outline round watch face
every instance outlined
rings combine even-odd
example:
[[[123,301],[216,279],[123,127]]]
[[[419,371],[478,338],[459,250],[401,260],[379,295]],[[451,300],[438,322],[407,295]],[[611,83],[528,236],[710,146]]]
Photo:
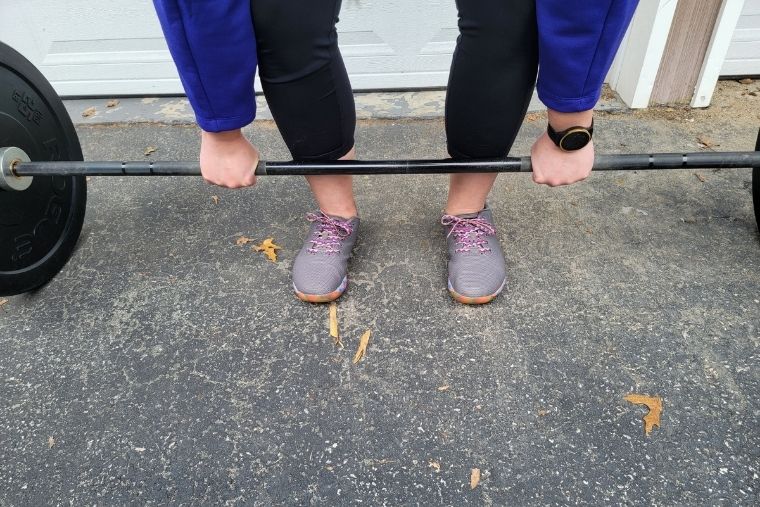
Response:
[[[567,133],[560,142],[560,148],[566,151],[575,151],[583,148],[590,142],[591,136],[587,130],[583,129],[578,129]]]

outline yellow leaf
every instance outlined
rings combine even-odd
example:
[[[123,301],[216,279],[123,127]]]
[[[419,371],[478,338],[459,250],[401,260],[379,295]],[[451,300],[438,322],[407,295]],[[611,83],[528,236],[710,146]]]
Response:
[[[339,336],[337,314],[337,305],[335,302],[331,302],[329,309],[329,323],[330,335],[334,340],[334,344],[339,347],[343,349],[343,345]]]
[[[353,359],[353,364],[356,364],[362,360],[366,352],[369,341],[371,334],[371,330],[368,330],[361,336],[359,345],[355,355]]]
[[[106,107],[108,108],[112,108],[117,106],[120,102],[119,100],[115,99],[111,100],[110,100],[106,103]]]
[[[81,113],[82,117],[88,118],[96,114],[98,110],[94,107],[90,107],[86,109]]]
[[[216,205],[218,205],[220,200],[218,196],[215,195],[211,197],[212,202]]]
[[[659,397],[652,397],[634,394],[630,394],[624,397],[625,400],[635,404],[644,405],[648,408],[648,413],[643,417],[645,434],[649,435],[654,426],[660,427],[660,419],[662,411],[662,399]]]
[[[1,307],[8,303],[10,301],[7,299],[0,299],[0,307]]]
[[[441,466],[439,462],[432,460],[430,460],[429,465],[432,468],[437,472],[440,472],[441,468]]]
[[[270,261],[275,262],[277,261],[277,256],[276,251],[282,248],[273,243],[273,238],[268,238],[259,245],[251,247],[253,251],[262,252],[267,256]]]
[[[149,156],[153,153],[157,151],[157,148],[154,146],[149,146],[145,149],[144,154],[145,156]]]
[[[240,246],[245,245],[253,241],[252,239],[245,236],[239,236],[236,241],[236,245]]]
[[[481,472],[479,468],[473,468],[471,471],[470,485],[471,489],[475,489],[478,485],[480,481],[481,476]]]

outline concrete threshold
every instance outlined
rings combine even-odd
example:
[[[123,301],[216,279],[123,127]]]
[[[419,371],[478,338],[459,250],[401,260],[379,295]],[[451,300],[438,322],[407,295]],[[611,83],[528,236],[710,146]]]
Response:
[[[101,97],[97,98],[73,99],[63,101],[75,124],[80,125],[140,123],[190,124],[195,122],[193,112],[186,97],[144,97],[116,98]],[[432,119],[444,117],[445,108],[445,90],[421,90],[397,92],[362,92],[354,94],[358,119],[401,119],[405,118]],[[606,89],[597,107],[598,110],[617,111],[628,109],[624,103],[612,92]],[[272,120],[272,116],[263,95],[257,95],[257,120]],[[535,94],[529,107],[530,112],[541,111],[545,109]]]

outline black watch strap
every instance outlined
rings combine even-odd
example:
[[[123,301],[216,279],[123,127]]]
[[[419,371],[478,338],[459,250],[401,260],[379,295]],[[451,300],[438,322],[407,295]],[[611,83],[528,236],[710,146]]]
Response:
[[[573,151],[581,148],[590,142],[593,136],[594,128],[594,121],[592,118],[592,123],[589,128],[577,126],[558,132],[549,123],[547,126],[547,133],[551,140],[560,148],[566,151]],[[563,142],[569,139],[573,139],[573,146],[566,146]],[[580,138],[582,142],[578,143],[578,138]],[[585,135],[585,143],[583,141]]]

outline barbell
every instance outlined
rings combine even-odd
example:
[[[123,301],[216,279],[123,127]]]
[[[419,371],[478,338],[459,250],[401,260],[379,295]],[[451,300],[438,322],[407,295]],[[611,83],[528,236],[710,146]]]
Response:
[[[20,294],[40,287],[52,279],[70,258],[81,232],[86,208],[86,176],[200,176],[201,172],[198,162],[126,161],[84,161],[77,134],[61,100],[41,73],[20,54],[5,44],[0,43],[0,296]],[[349,174],[379,175],[384,174],[427,174],[501,172],[527,172],[531,170],[530,157],[509,157],[495,160],[394,160],[383,161],[283,162],[260,161],[255,173],[261,176]],[[755,151],[597,155],[593,170],[600,171],[712,168],[754,168],[752,186],[755,217],[760,224],[760,132]]]

